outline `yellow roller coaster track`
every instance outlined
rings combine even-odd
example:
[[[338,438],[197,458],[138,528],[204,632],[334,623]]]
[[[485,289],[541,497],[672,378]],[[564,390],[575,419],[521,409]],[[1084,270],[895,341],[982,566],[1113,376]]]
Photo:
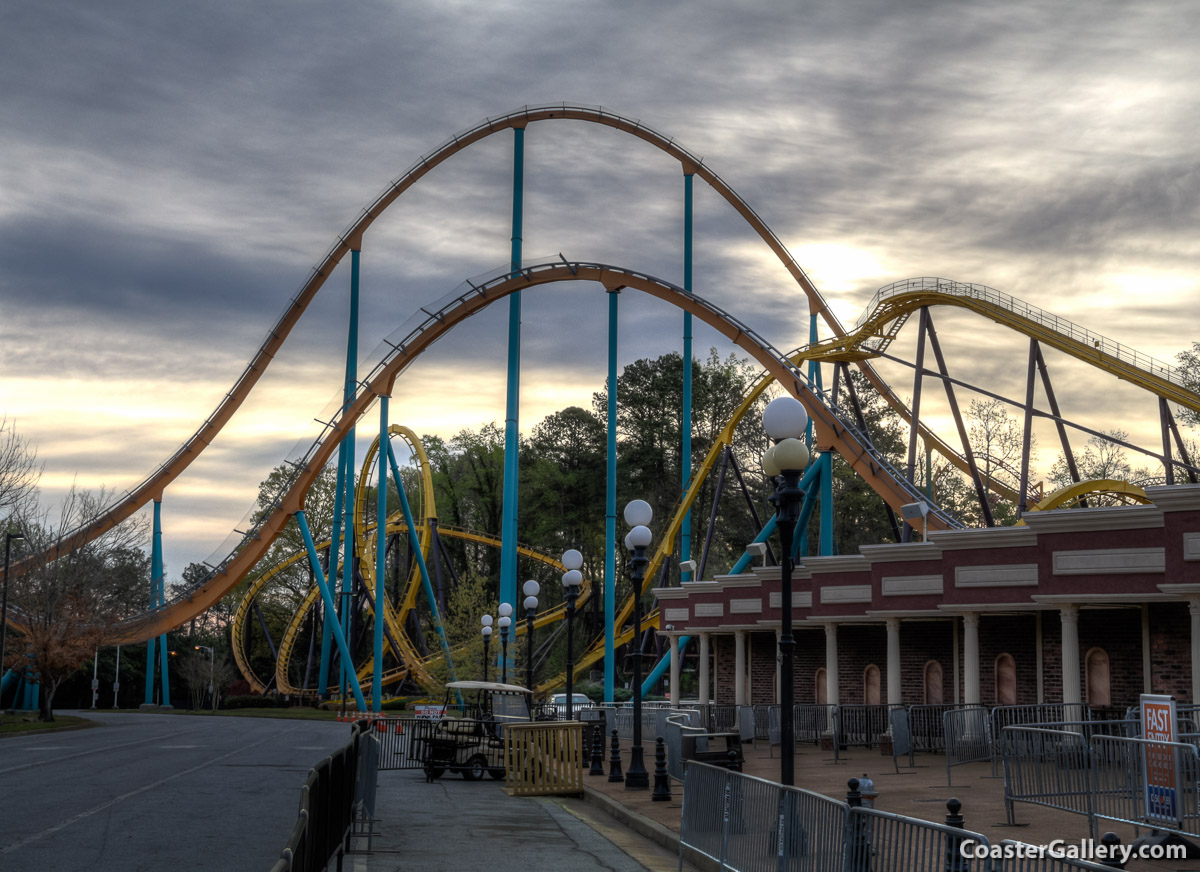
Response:
[[[1028,509],[1029,512],[1076,507],[1089,497],[1104,496],[1122,504],[1136,504],[1149,505],[1153,502],[1140,486],[1122,480],[1108,479],[1097,479],[1074,483],[1056,490]],[[1024,526],[1025,522],[1023,518],[1017,522],[1016,526]]]

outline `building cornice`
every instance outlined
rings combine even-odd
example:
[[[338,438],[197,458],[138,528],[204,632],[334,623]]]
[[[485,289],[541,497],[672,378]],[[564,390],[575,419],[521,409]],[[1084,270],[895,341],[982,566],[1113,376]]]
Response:
[[[942,530],[930,531],[929,536],[930,540],[944,551],[975,549],[991,549],[1036,546],[1037,540],[1036,532],[1028,527],[992,527],[988,528],[964,530]]]
[[[862,545],[859,549],[863,557],[869,564],[926,561],[936,561],[941,559],[941,548],[933,542],[911,543],[894,543],[875,545]]]
[[[1160,528],[1164,526],[1163,511],[1160,507],[1151,505],[1137,505],[1064,509],[1028,512],[1023,517],[1027,526],[1039,534],[1070,532],[1105,532],[1115,530]]]

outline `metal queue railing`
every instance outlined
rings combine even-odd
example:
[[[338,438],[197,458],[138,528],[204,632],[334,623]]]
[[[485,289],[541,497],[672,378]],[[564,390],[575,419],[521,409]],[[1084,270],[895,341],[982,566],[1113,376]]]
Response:
[[[1099,821],[1110,821],[1175,833],[1184,837],[1200,838],[1200,749],[1188,742],[1170,742],[1096,732],[1088,738],[1076,724],[1074,729],[1021,726],[1006,727],[997,743],[1003,760],[1006,814],[1010,823],[1015,823],[1015,803],[1024,803],[1057,809],[1087,816],[1093,839],[1097,836]],[[1173,817],[1151,812],[1147,804],[1147,756],[1173,773]]]
[[[695,761],[686,762],[681,816],[679,865],[702,858],[732,872],[878,872],[884,870],[928,870],[932,872],[1105,872],[1107,867],[1083,860],[1053,855],[1027,844],[1007,839],[993,847],[985,835],[966,829],[958,800],[947,802],[948,815],[944,823],[932,822],[862,806],[856,779],[850,779],[846,801]]]
[[[951,709],[943,713],[943,733],[945,740],[945,760],[947,776],[947,787],[952,785],[951,772],[952,768],[959,765],[976,762],[987,762],[991,759],[993,752],[988,711],[980,706],[960,709]]]
[[[310,770],[302,789],[297,820],[279,860],[271,868],[271,872],[309,872],[326,869],[336,857],[338,869],[342,867],[342,857],[349,849],[350,838],[356,824],[362,824],[369,838],[372,828],[377,770],[372,764],[378,760],[377,747],[367,750],[367,745],[377,743],[366,721],[352,725],[350,743],[325,758]]]

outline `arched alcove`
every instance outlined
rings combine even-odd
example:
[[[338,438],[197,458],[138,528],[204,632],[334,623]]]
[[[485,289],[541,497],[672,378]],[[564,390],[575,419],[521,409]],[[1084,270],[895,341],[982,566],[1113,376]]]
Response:
[[[1086,695],[1087,705],[1091,708],[1105,708],[1111,706],[1110,661],[1108,654],[1101,648],[1097,647],[1089,650],[1085,657]]]
[[[994,663],[995,705],[1015,705],[1017,701],[1016,680],[1016,670],[1014,658],[1008,653],[1002,653],[996,657]]]
[[[944,676],[941,664],[935,660],[928,660],[924,666],[924,703],[928,705],[939,705],[944,704]]]
[[[879,668],[874,664],[870,664],[864,669],[863,678],[863,703],[869,705],[879,705],[881,701],[880,690],[881,681]]]
[[[828,703],[827,684],[827,673],[825,667],[821,667],[816,670],[814,677],[814,684],[815,700],[817,704],[824,705]]]

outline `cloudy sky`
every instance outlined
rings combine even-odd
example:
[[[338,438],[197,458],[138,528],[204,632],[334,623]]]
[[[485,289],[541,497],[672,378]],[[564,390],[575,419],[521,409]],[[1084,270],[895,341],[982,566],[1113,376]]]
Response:
[[[169,454],[215,407],[277,316],[339,234],[392,179],[455,132],[522,106],[558,101],[603,106],[651,125],[703,157],[776,231],[846,321],[855,319],[878,287],[901,278],[934,275],[987,284],[1167,361],[1200,336],[1196,331],[1200,7],[1191,2],[702,2],[359,2],[62,3],[13,1],[0,14],[0,411],[39,449],[48,501],[71,484],[129,488]],[[544,122],[527,131],[525,254],[615,262],[681,282],[682,186],[679,164],[631,138],[586,123]],[[291,449],[340,386],[349,275],[344,268],[333,276],[235,423],[165,496],[168,575],[209,554],[250,507],[258,480]],[[362,355],[424,303],[509,258],[512,134],[491,137],[439,167],[372,227],[364,246]],[[805,340],[806,302],[768,251],[716,194],[696,191],[696,289],[789,349]],[[597,287],[561,285],[526,295],[522,426],[570,403],[586,405],[604,378],[604,294]],[[392,420],[442,435],[503,418],[505,311],[488,311],[443,342],[400,383]],[[934,315],[956,374],[1011,396],[1022,396],[1027,341],[979,320],[942,310]],[[1099,429],[1121,427],[1155,444],[1154,403],[1058,356],[1049,360],[1066,412]],[[622,356],[631,359],[678,349],[679,317],[660,303],[624,296]],[[700,326],[696,348],[726,347]],[[1046,471],[1056,454],[1046,433],[1039,465]],[[911,395],[911,375],[894,370],[898,393]]]

